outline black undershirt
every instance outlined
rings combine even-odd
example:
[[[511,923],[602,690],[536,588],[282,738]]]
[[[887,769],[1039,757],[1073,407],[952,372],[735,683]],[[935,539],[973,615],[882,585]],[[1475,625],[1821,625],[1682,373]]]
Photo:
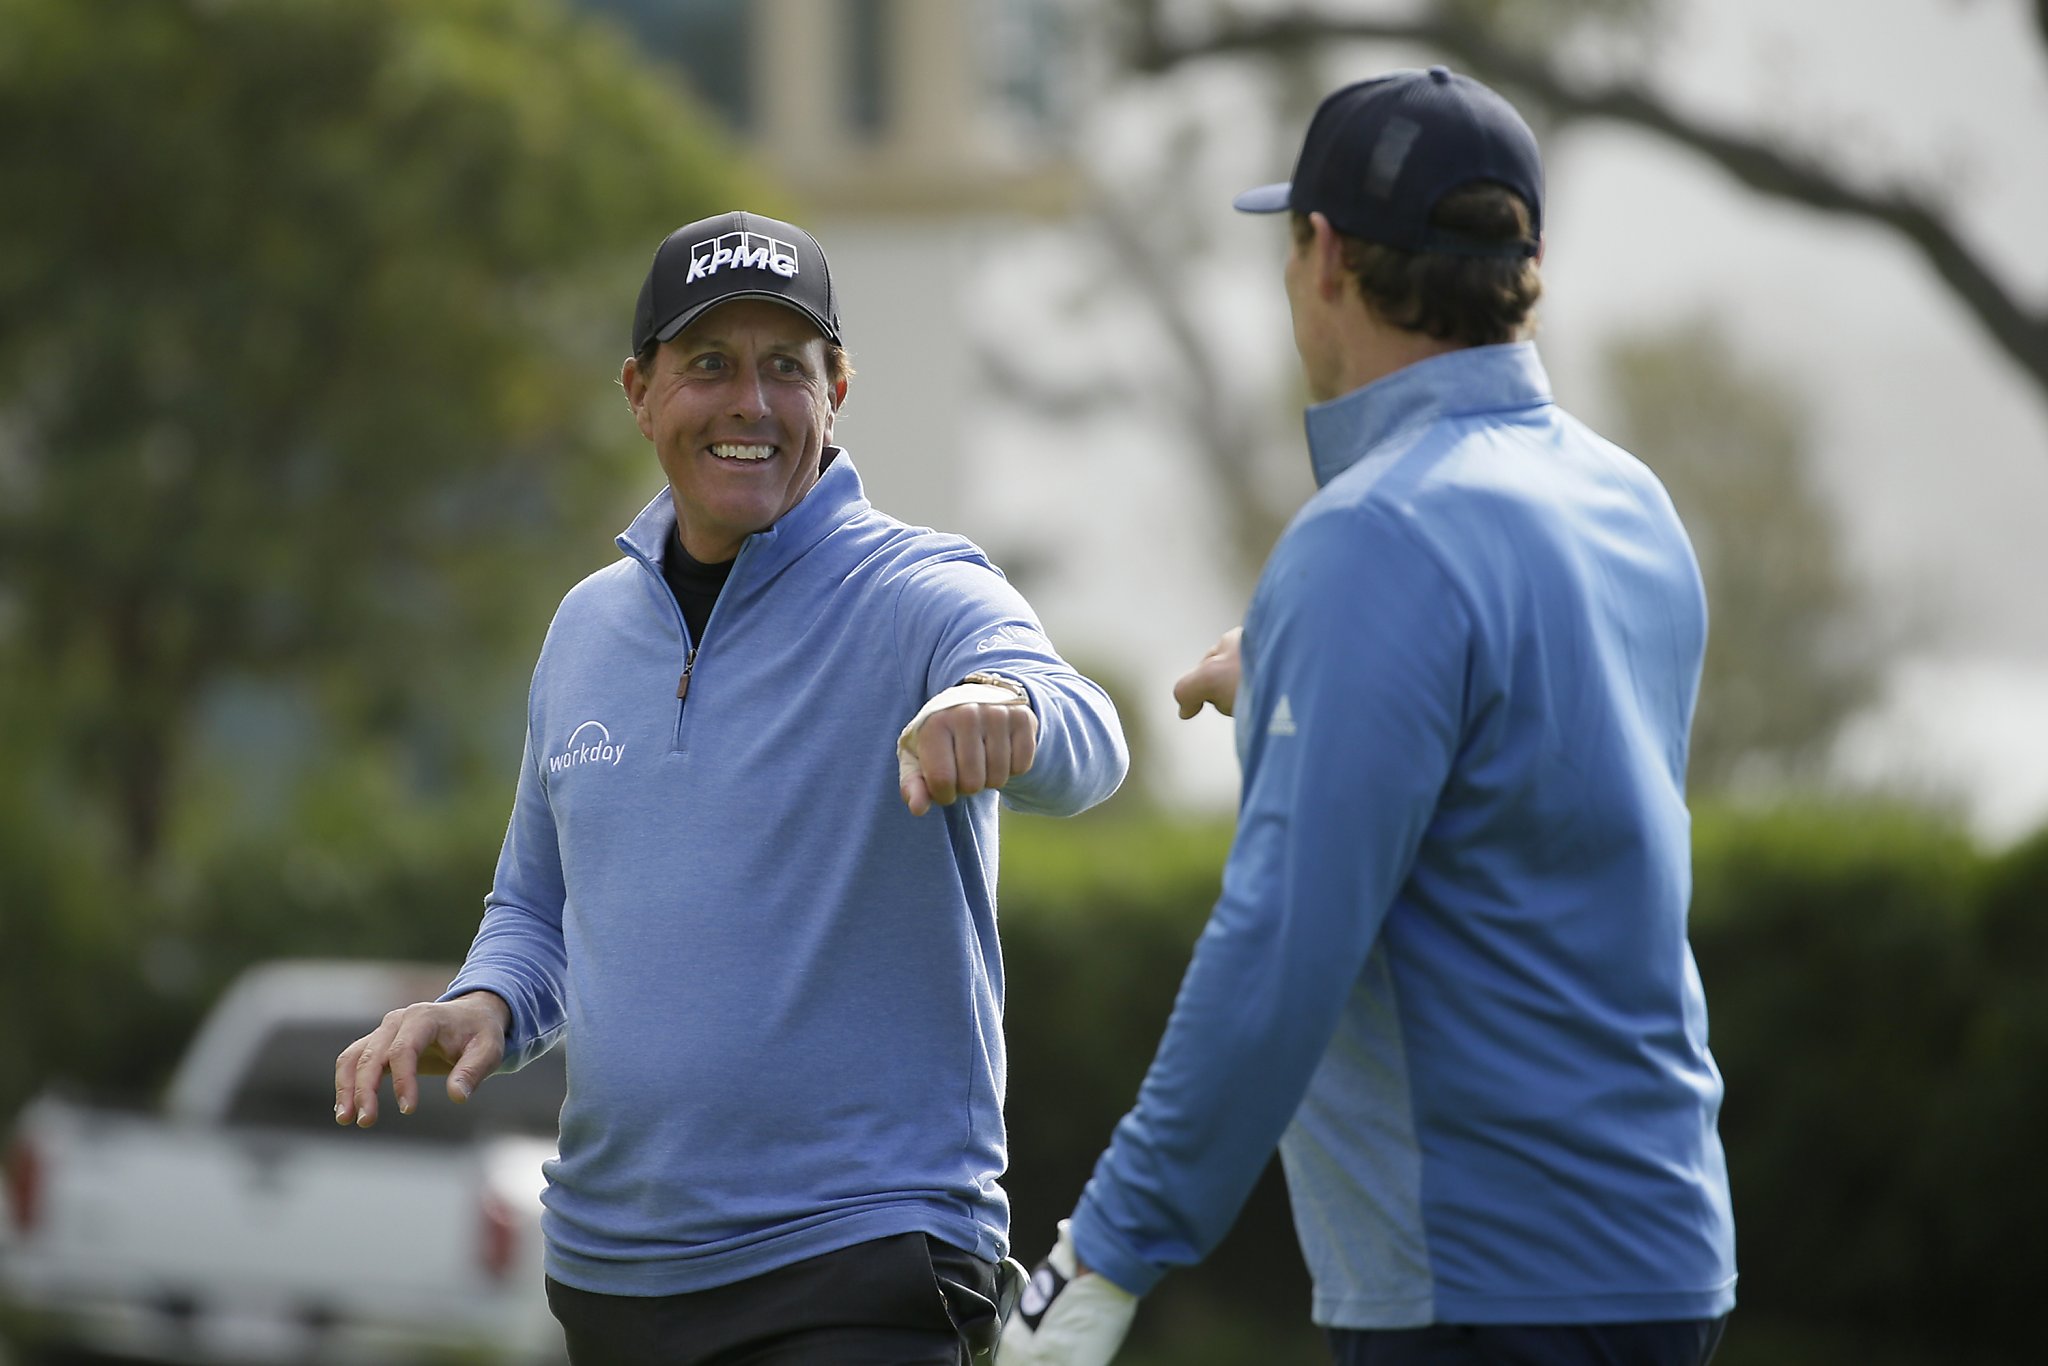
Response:
[[[714,605],[731,572],[734,560],[707,565],[692,558],[683,547],[678,532],[672,531],[662,559],[663,574],[683,613],[693,648],[700,644]]]
[[[713,607],[729,576],[736,558],[715,564],[705,564],[694,559],[683,547],[678,527],[672,531],[662,558],[662,572],[683,613],[693,649],[700,644]],[[819,466],[821,475],[840,452],[840,447],[828,446],[823,451]]]

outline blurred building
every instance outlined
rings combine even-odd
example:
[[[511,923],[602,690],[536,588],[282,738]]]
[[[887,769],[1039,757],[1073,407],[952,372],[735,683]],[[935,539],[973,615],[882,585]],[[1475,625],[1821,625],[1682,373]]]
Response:
[[[650,53],[671,62],[779,187],[829,250],[858,377],[836,435],[853,452],[876,504],[907,520],[959,529],[963,480],[971,474],[972,418],[982,383],[966,318],[975,270],[1002,244],[1007,226],[1065,212],[1073,196],[1073,177],[1062,161],[1061,31],[1058,0],[577,0],[581,7],[619,22]]]

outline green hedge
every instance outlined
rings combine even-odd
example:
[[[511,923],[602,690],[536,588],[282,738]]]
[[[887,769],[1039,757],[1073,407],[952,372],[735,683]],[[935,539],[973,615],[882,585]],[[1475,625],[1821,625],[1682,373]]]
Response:
[[[2048,1192],[2038,1167],[2048,1130],[2048,834],[1993,857],[1931,819],[1891,809],[1802,809],[1702,813],[1697,823],[1693,941],[1710,1002],[1713,1047],[1729,1084],[1723,1124],[1736,1200],[1742,1300],[1719,1366],[2014,1364],[2038,1358],[2030,1311]],[[497,813],[444,812],[395,832],[345,816],[363,804],[338,798],[334,810],[303,811],[277,846],[223,848],[164,887],[127,890],[76,829],[77,844],[22,838],[28,823],[0,819],[0,905],[38,911],[5,919],[13,951],[0,956],[0,1090],[7,1109],[51,1079],[135,1093],[160,1076],[217,984],[244,962],[278,953],[353,952],[453,957],[467,944],[496,837]],[[1001,907],[1010,1047],[1011,1192],[1019,1256],[1040,1256],[1135,1093],[1219,884],[1229,825],[1187,826],[1127,815],[1115,808],[1072,821],[1006,817]],[[1169,1276],[1142,1311],[1124,1366],[1310,1365],[1328,1359],[1307,1320],[1308,1290],[1276,1168],[1267,1173],[1230,1236],[1206,1265]]]
[[[1016,1254],[1028,1264],[1045,1252],[1059,1219],[1070,1210],[1114,1124],[1128,1108],[1151,1058],[1197,937],[1218,892],[1229,824],[1190,827],[1096,817],[1059,821],[1005,816],[1001,907],[1010,1067],[1006,1109],[1012,1164],[1008,1179]],[[1133,1365],[1328,1362],[1308,1319],[1309,1291],[1276,1162],[1270,1165],[1228,1240],[1206,1264],[1168,1277],[1147,1301],[1122,1362]]]
[[[1729,1086],[1722,1127],[1734,1182],[1744,1313],[1798,1343],[1827,1328],[1850,1341],[1833,1358],[1795,1347],[1743,1360],[2038,1361],[2031,1305],[2048,1207],[2039,1161],[2048,1148],[2048,833],[1993,859],[1976,856],[1960,838],[1895,813],[1782,813],[1710,823],[1700,831],[1693,937],[1710,1003],[1713,1046]]]
[[[2048,1142],[2048,836],[1988,858],[1948,826],[1889,808],[1793,808],[1761,812],[1703,812],[1697,824],[1693,940],[1708,994],[1714,1049],[1729,1086],[1723,1121],[1737,1211],[1741,1305],[1719,1361],[1724,1366],[2034,1360],[2029,1298],[2048,1198],[2037,1164]],[[1014,819],[1006,826],[1002,910],[1009,993],[1011,1188],[1020,1256],[1036,1257],[1075,1198],[1149,1061],[1189,953],[1217,890],[1228,827],[1189,829],[1102,817],[1063,823]],[[1308,1288],[1278,1182],[1271,1170],[1211,1264],[1169,1277],[1146,1305],[1132,1340],[1132,1361],[1306,1363],[1327,1360],[1306,1322]]]

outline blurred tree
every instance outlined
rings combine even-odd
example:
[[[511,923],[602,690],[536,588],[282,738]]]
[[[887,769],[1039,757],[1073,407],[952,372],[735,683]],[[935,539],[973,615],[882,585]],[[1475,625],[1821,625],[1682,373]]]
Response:
[[[1847,170],[1856,160],[1793,145],[1780,134],[1723,129],[1694,117],[1635,75],[1590,76],[1601,56],[1622,55],[1609,68],[1632,73],[1642,67],[1643,42],[1673,9],[1672,0],[1431,0],[1418,4],[1357,5],[1340,12],[1328,8],[1233,4],[1216,0],[1127,0],[1118,10],[1120,64],[1133,73],[1156,75],[1192,61],[1226,55],[1263,57],[1289,63],[1344,39],[1413,43],[1437,52],[1514,96],[1530,116],[1558,124],[1599,119],[1626,124],[1703,156],[1760,195],[1855,219],[1894,234],[1919,255],[1955,299],[2048,399],[2048,308],[2029,301],[2024,291],[1967,242],[1939,193],[1900,173],[1889,186],[1868,186]],[[2048,56],[2048,0],[2014,0],[2030,13],[2042,56]]]
[[[1712,322],[1696,321],[1615,341],[1606,356],[1620,418],[1612,436],[1651,465],[1667,486],[1691,534],[1706,582],[1711,618],[1704,682],[1693,732],[1690,780],[1695,794],[1796,777],[1822,759],[1841,724],[1874,698],[1888,648],[1844,565],[1837,526],[1816,486],[1798,398],[1769,377],[1743,366],[1732,345]]]
[[[378,743],[411,760],[463,731],[483,679],[533,646],[540,603],[606,550],[602,533],[631,510],[620,497],[626,470],[655,477],[612,389],[639,272],[662,232],[744,194],[708,118],[609,36],[544,0],[0,0],[0,457],[0,676],[7,680],[11,751],[36,774],[50,828],[89,832],[133,873],[155,865],[208,698],[236,683],[288,694],[337,751]]]
[[[1758,191],[1873,220],[1913,239],[1988,328],[2048,387],[2048,318],[2025,319],[2026,310],[1961,243],[1925,195],[1858,193],[1825,164],[1692,124],[1637,85],[1593,86],[1589,70],[1639,71],[1677,0],[1457,0],[1292,8],[1213,0],[1129,0],[1088,13],[1080,48],[1111,54],[1069,130],[1090,231],[1040,291],[1071,331],[1093,328],[1102,341],[1085,367],[1020,355],[993,331],[980,359],[999,390],[1035,412],[1121,416],[1136,408],[1189,452],[1190,475],[1211,489],[1222,536],[1244,575],[1256,570],[1280,528],[1310,490],[1296,423],[1302,397],[1291,359],[1249,352],[1226,321],[1278,302],[1279,238],[1266,279],[1226,254],[1214,206],[1242,187],[1243,140],[1260,139],[1264,165],[1291,166],[1302,127],[1327,87],[1330,48],[1346,39],[1404,43],[1439,53],[1510,90],[1539,125],[1599,117],[1637,123],[1713,158]],[[1861,606],[1813,480],[1799,413],[1792,397],[1738,366],[1711,328],[1635,340],[1608,356],[1628,411],[1624,444],[1641,445],[1672,484],[1707,563],[1715,625],[1695,749],[1695,784],[1703,790],[1806,771],[1854,709],[1873,698],[1880,667],[1901,642],[1879,639]],[[1213,98],[1228,82],[1252,83],[1273,118],[1245,120],[1246,101]],[[1709,367],[1690,387],[1670,370],[1689,357]]]
[[[1237,351],[1216,297],[1246,275],[1242,261],[1217,278],[1219,221],[1213,207],[1244,187],[1237,169],[1226,184],[1203,180],[1218,146],[1252,135],[1267,144],[1259,164],[1290,166],[1309,116],[1328,85],[1322,66],[1331,39],[1349,35],[1433,42],[1433,24],[1451,24],[1538,46],[1595,29],[1621,42],[1652,27],[1666,0],[1438,0],[1432,5],[1400,7],[1406,18],[1367,20],[1326,11],[1242,13],[1226,0],[1125,0],[1115,5],[1074,12],[1076,49],[1109,55],[1069,120],[1070,155],[1081,170],[1086,241],[1063,276],[1048,278],[1045,291],[1071,331],[1095,322],[1116,344],[1082,375],[1022,361],[1004,330],[992,331],[977,358],[997,389],[1037,414],[1120,413],[1140,404],[1185,445],[1196,477],[1213,489],[1227,551],[1245,577],[1255,572],[1285,522],[1312,489],[1295,426],[1303,397],[1289,356],[1277,368]],[[1174,80],[1207,57],[1221,57],[1236,75],[1257,80],[1274,117],[1260,130],[1219,116],[1211,98],[1174,98]],[[1132,364],[1128,307],[1135,302],[1142,316],[1139,331],[1157,351]],[[1279,247],[1259,292],[1278,299]],[[1144,127],[1143,142],[1119,135],[1132,110]]]

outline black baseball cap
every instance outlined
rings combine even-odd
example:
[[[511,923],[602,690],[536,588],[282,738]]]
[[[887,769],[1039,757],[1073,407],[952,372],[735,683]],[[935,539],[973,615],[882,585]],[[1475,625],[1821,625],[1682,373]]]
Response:
[[[1438,65],[1427,69],[1399,71],[1344,87],[1324,99],[1309,125],[1292,180],[1247,190],[1233,204],[1244,212],[1321,212],[1342,233],[1411,251],[1482,257],[1535,256],[1541,235],[1542,164],[1535,137],[1514,107],[1484,84]],[[1532,232],[1529,240],[1504,243],[1432,228],[1430,217],[1440,200],[1452,190],[1479,181],[1497,182],[1517,194],[1530,210]]]
[[[670,232],[657,249],[637,301],[631,345],[636,356],[654,342],[668,341],[713,306],[737,298],[762,298],[781,303],[805,315],[833,345],[841,345],[836,298],[823,248],[809,232],[790,223],[736,210],[699,220]]]

